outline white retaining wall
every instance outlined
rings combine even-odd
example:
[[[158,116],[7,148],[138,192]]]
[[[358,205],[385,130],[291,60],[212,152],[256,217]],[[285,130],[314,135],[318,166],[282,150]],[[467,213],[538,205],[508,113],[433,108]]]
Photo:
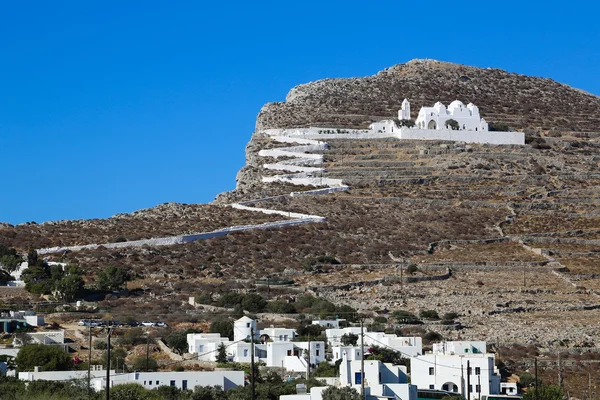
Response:
[[[524,132],[509,132],[487,131],[461,131],[445,129],[433,130],[409,128],[402,128],[397,136],[399,139],[420,140],[437,140],[460,141],[471,143],[485,143],[499,145],[525,145]]]

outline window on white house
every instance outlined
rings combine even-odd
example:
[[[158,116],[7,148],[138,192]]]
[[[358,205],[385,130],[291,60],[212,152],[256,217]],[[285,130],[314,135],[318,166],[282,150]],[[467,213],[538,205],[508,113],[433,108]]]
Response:
[[[479,367],[475,367],[475,375],[480,375],[481,373],[481,368]]]
[[[476,385],[476,391],[478,394],[481,390],[481,389],[480,385]]]
[[[443,386],[442,384],[442,390],[447,391],[448,391],[449,387],[448,388],[448,384],[444,384]]]
[[[434,367],[430,367],[429,370],[429,375],[435,375],[435,372]]]
[[[320,354],[320,350],[316,350],[316,356],[319,356]]]
[[[170,386],[172,386],[172,387],[176,386],[176,382],[175,380],[171,380],[170,382]]]
[[[250,323],[247,323],[246,326],[248,329],[250,327]]]
[[[188,388],[188,381],[186,380],[182,380],[182,390],[187,390]]]
[[[473,391],[473,385],[469,385],[469,387],[468,391],[472,393]]]
[[[430,384],[429,387],[429,389],[435,389],[435,386],[432,384]]]
[[[247,357],[248,355],[248,349],[244,349],[244,357]]]
[[[159,381],[157,381],[159,380],[155,381],[156,385],[159,385]]]

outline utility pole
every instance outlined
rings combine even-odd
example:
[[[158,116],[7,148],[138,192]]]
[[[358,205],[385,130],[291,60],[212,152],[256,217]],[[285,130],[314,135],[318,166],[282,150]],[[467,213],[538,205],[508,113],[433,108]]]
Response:
[[[91,371],[92,351],[92,328],[90,323],[89,328],[89,339],[88,348],[89,346],[88,355],[88,374],[87,378],[88,382],[88,391],[91,392]]]
[[[561,354],[559,349],[558,351],[558,385],[562,390],[563,384],[562,367],[561,358]]]
[[[251,399],[254,400],[256,399],[255,388],[255,364],[254,355],[255,351],[254,346],[254,330],[251,326],[251,380]]]
[[[478,395],[478,400],[481,400],[481,382],[480,375],[478,375],[478,389],[477,387]]]
[[[360,320],[361,326],[361,379],[361,399],[366,400],[365,385],[364,361],[364,326],[363,319],[362,316]]]
[[[537,362],[537,358],[535,358],[534,361],[535,379],[535,400],[538,400],[539,393],[538,390],[538,373]]]
[[[591,373],[589,371],[589,365],[588,367],[588,387],[589,399],[591,400],[593,398],[592,393],[592,388]]]
[[[310,375],[310,369],[311,357],[310,359],[311,354],[311,350],[310,335],[308,335],[308,352],[307,350],[308,355],[307,364],[306,375],[306,379],[308,382]]]
[[[471,390],[471,386],[470,379],[471,373],[470,360],[467,360],[467,400],[470,400],[471,396],[470,397]]]
[[[111,365],[110,358],[111,347],[110,340],[111,336],[113,327],[108,327],[107,332],[107,359],[106,380],[105,395],[105,399],[108,400],[110,399],[110,363]]]
[[[461,358],[461,394],[463,395],[463,399],[465,396],[465,390],[464,371],[462,362],[463,362],[462,356],[460,356]]]
[[[149,332],[147,332],[147,336],[146,351],[146,358],[145,367],[145,371],[148,372],[149,368]]]

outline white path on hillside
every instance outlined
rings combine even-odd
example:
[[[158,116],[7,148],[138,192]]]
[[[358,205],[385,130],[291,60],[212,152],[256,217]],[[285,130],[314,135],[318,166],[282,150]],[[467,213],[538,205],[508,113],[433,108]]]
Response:
[[[312,174],[322,174],[324,170],[320,167],[310,167],[305,165],[322,165],[323,155],[305,153],[309,151],[322,151],[327,149],[327,143],[316,140],[278,136],[273,136],[272,140],[287,143],[295,143],[299,145],[287,147],[260,151],[259,155],[277,158],[282,156],[295,158],[274,164],[265,164],[266,169],[296,172],[301,173],[281,175],[263,178],[264,182],[282,181],[300,185],[325,186],[331,186],[326,188],[302,192],[293,192],[289,194],[230,204],[229,206],[236,209],[284,216],[290,219],[251,225],[234,226],[212,231],[186,235],[181,235],[124,242],[46,248],[36,250],[40,254],[48,254],[67,251],[77,251],[87,249],[94,249],[99,247],[112,248],[139,247],[146,245],[155,246],[162,246],[180,244],[222,236],[235,232],[263,229],[268,229],[312,223],[325,222],[326,217],[255,207],[249,205],[282,197],[307,196],[326,194],[338,191],[348,190],[348,186],[342,185],[342,180],[324,178]]]

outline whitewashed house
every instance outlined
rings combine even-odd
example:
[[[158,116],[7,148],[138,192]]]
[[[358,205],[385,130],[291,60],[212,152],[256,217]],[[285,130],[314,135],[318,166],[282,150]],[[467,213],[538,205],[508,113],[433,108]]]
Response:
[[[267,367],[274,367],[281,368],[287,371],[300,372],[305,372],[307,368],[307,363],[310,359],[310,364],[315,366],[319,363],[325,360],[325,343],[321,341],[311,341],[309,347],[309,342],[289,342],[269,342],[262,344],[255,344],[255,362],[265,362]],[[233,362],[247,363],[251,362],[251,344],[246,342],[239,342],[231,345],[230,348]]]
[[[422,337],[400,337],[395,334],[387,334],[383,332],[365,332],[364,339],[365,346],[376,346],[389,348],[401,353],[404,357],[410,357],[422,354]]]
[[[408,383],[406,367],[386,363],[376,360],[364,360],[364,373],[361,375],[361,361],[357,361],[343,360],[340,366],[340,375],[339,382],[340,386],[350,386],[360,392],[361,382],[364,376],[366,398],[370,400],[385,399],[417,400],[417,386]]]
[[[221,386],[223,390],[227,390],[244,385],[244,371],[183,371],[181,372],[137,372],[122,374],[115,374],[110,376],[110,387],[122,384],[137,383],[147,389],[154,389],[161,386],[169,386],[176,387],[183,390],[193,390],[198,386]],[[92,381],[92,386],[96,391],[100,391],[106,387],[106,376],[96,376]]]
[[[347,319],[337,319],[333,320],[312,320],[312,324],[322,326],[329,329],[332,328],[340,328],[340,323],[345,323]]]
[[[432,353],[418,356],[411,358],[411,382],[421,389],[431,389],[448,391],[458,393],[466,398],[469,392],[471,399],[479,399],[481,395],[500,394],[500,376],[495,364],[495,358],[494,354],[485,353],[485,342],[462,342],[447,342],[434,345]]]
[[[400,337],[395,334],[387,334],[383,332],[364,332],[364,338],[365,352],[369,347],[376,346],[390,348],[401,353],[405,358],[422,354],[422,337]],[[333,355],[332,361],[335,362],[343,357],[343,352],[346,352],[349,359],[360,359],[360,339],[361,331],[359,327],[351,327],[339,329],[327,329],[326,334],[329,345],[332,347]],[[344,334],[354,334],[358,336],[357,346],[345,346],[341,343],[341,339]]]
[[[354,334],[360,337],[361,331],[361,327],[348,327],[344,328],[336,328],[326,329],[325,333],[328,341],[329,345],[333,347],[342,345],[341,339],[344,334]]]
[[[202,333],[198,334],[187,334],[188,352],[191,354],[198,354],[198,360],[207,361],[215,361],[218,353],[217,349],[223,342],[228,348],[231,344],[228,338],[222,337],[217,333]]]
[[[253,332],[255,337],[254,339],[257,341],[260,335],[257,330],[256,321],[246,316],[243,316],[234,322],[233,326],[234,334],[234,342],[237,342],[241,340],[250,340],[251,336],[251,332]]]
[[[297,335],[296,330],[288,328],[276,328],[272,326],[271,327],[260,330],[260,342],[272,341],[276,342],[289,341],[293,340]]]

